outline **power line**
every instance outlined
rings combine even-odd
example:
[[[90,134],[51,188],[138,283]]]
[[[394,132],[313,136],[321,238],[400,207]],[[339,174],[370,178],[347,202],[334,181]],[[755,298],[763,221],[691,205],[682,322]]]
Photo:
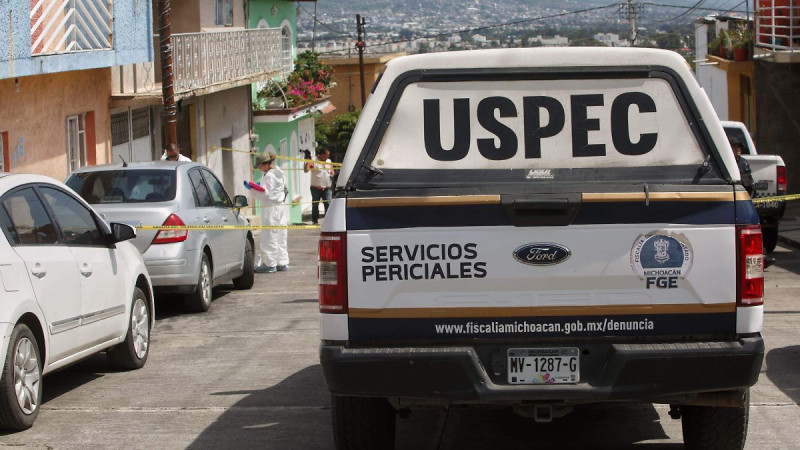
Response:
[[[555,14],[545,15],[492,25],[455,30],[412,38],[385,42],[377,44],[366,45],[365,48],[373,47],[377,47],[394,44],[412,42],[420,40],[425,40],[454,35],[455,34],[472,33],[485,30],[510,26],[537,21],[545,20],[572,15],[579,14],[613,8],[617,8],[620,3],[614,3],[608,5],[564,12]],[[325,54],[338,53],[338,51],[324,52],[318,54]]]
[[[312,14],[301,5],[298,3],[301,10],[307,14],[311,15],[314,23],[319,25],[327,29],[331,32],[340,36],[353,37],[352,33],[343,32],[334,28],[330,25],[320,21],[317,17],[316,14]]]
[[[682,13],[670,19],[656,21],[660,23],[666,22],[670,22],[678,19],[687,15],[701,6],[706,0],[699,0],[699,1]]]

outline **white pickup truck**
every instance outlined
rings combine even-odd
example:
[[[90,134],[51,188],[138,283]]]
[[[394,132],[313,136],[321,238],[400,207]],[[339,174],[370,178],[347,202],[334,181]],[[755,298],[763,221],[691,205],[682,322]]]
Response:
[[[423,406],[501,405],[541,422],[551,421],[586,403],[649,402],[671,405],[670,416],[681,419],[686,449],[742,449],[747,431],[750,386],[757,382],[763,358],[763,257],[760,219],[741,182],[738,167],[722,126],[684,59],[674,52],[653,49],[541,48],[468,51],[409,56],[390,60],[364,108],[348,148],[319,241],[320,362],[332,400],[333,428],[338,449],[390,449],[394,447],[395,419]]]
[[[731,121],[722,121],[721,123],[729,139],[733,137],[737,138],[743,145],[742,157],[749,162],[754,182],[755,198],[773,197],[787,194],[787,179],[785,163],[780,155],[768,155],[758,154],[749,132],[743,123]],[[785,206],[785,201],[771,200],[773,201],[756,202],[755,205],[761,221],[765,250],[773,251],[777,243],[779,223],[784,214]]]

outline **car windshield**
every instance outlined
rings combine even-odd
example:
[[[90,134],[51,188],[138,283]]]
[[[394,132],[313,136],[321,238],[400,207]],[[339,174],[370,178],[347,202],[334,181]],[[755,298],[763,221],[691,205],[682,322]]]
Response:
[[[158,170],[122,170],[95,171],[72,174],[65,183],[77,192],[90,204],[160,202],[174,200],[176,191],[176,171]]]

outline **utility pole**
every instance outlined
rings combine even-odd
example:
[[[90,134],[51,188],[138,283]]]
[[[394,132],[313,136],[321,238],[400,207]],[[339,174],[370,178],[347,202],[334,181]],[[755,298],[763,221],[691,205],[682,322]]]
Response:
[[[312,45],[311,49],[312,53],[315,53],[315,43],[316,35],[317,13],[317,3],[315,0],[314,5],[314,11],[312,24]]]
[[[627,0],[627,13],[629,22],[631,27],[631,31],[630,38],[632,47],[635,46],[635,41],[638,33],[637,28],[637,4],[638,0]]]
[[[366,101],[365,86],[364,67],[363,54],[365,45],[364,43],[362,34],[365,23],[364,19],[361,18],[360,14],[356,14],[357,28],[357,39],[356,48],[358,49],[359,57],[360,84],[361,94],[361,106],[363,110]]]
[[[162,96],[163,100],[162,123],[163,134],[162,141],[165,149],[173,145],[177,146],[177,131],[176,127],[177,115],[177,109],[175,104],[174,93],[173,61],[172,52],[171,33],[170,29],[171,25],[170,12],[171,14],[170,0],[158,0],[158,14],[161,70],[162,74]]]

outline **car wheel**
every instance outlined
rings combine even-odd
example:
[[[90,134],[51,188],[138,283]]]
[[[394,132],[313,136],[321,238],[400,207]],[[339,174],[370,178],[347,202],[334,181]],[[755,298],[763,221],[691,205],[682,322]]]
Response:
[[[199,277],[197,285],[193,293],[186,295],[186,308],[195,312],[204,312],[208,310],[210,306],[212,298],[212,283],[213,281],[211,268],[208,257],[204,252],[201,260]]]
[[[241,276],[233,279],[233,283],[236,289],[243,290],[251,289],[254,284],[254,262],[253,247],[249,239],[246,239],[244,254],[244,270]]]
[[[127,331],[125,340],[121,343],[111,348],[107,352],[107,357],[111,366],[116,368],[129,370],[143,367],[148,357],[149,352],[150,334],[150,312],[148,308],[148,303],[143,291],[137,287],[134,291],[130,316],[129,326]]]
[[[737,407],[681,406],[683,439],[685,449],[689,450],[698,449],[722,449],[739,450],[744,448],[747,431],[749,415],[749,389],[745,395],[745,401],[743,406]]]
[[[776,224],[775,226],[762,228],[762,235],[763,239],[764,247],[767,252],[773,252],[778,242],[778,225]]]
[[[17,324],[12,332],[0,383],[0,394],[4,400],[0,404],[0,427],[7,430],[22,430],[30,428],[38,415],[42,396],[42,363],[36,339],[30,329],[25,324]]]
[[[354,397],[340,396],[333,395],[332,400],[332,413],[334,436],[336,448],[352,450],[384,449],[389,450],[394,449],[396,416],[395,410],[386,399],[380,398]]]

